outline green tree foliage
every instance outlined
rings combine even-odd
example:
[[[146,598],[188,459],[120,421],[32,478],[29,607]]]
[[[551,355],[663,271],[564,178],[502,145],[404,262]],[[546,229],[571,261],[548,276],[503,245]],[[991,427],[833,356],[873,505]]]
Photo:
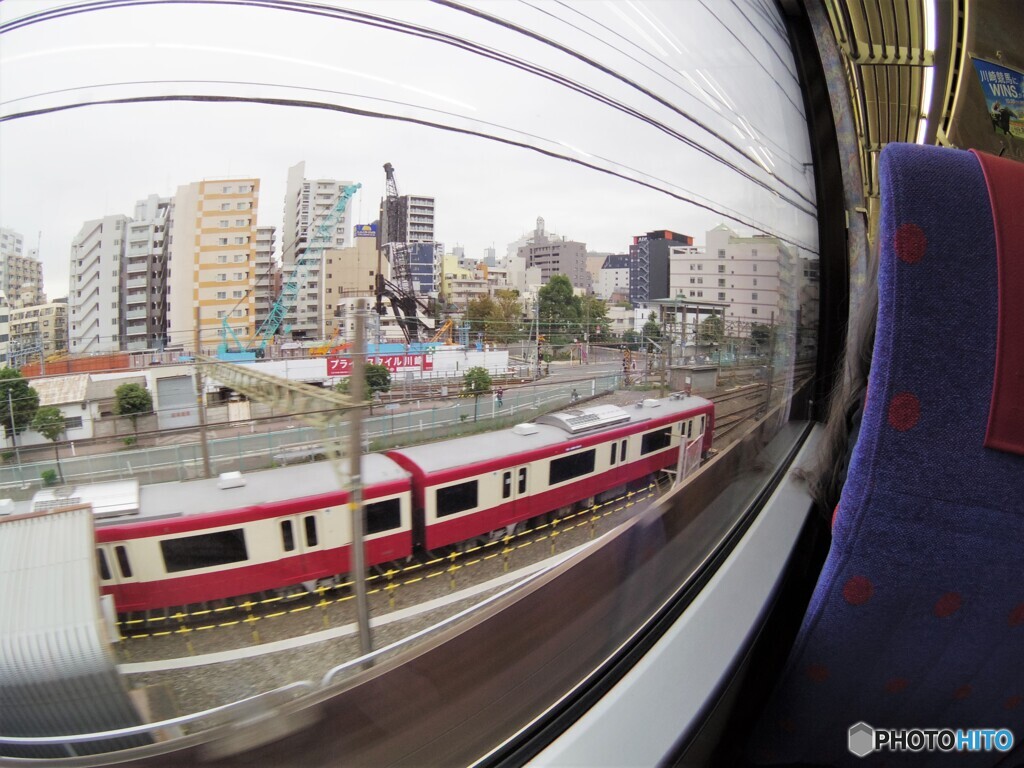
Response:
[[[724,324],[720,315],[713,315],[708,317],[699,324],[698,329],[698,343],[703,345],[720,344],[724,337]]]
[[[654,313],[652,312],[642,329],[642,335],[645,341],[652,342],[660,342],[663,335],[662,329],[657,321]]]
[[[606,339],[610,336],[610,328],[607,316],[607,303],[596,296],[588,295],[580,298],[581,304],[581,317],[583,324],[583,331],[588,334],[590,341],[600,341]]]
[[[767,349],[770,340],[771,330],[770,326],[766,324],[755,324],[751,325],[750,338],[756,350],[763,351]]]
[[[364,370],[365,380],[365,385],[364,389],[367,397],[371,397],[375,392],[386,392],[390,390],[391,386],[391,375],[389,370],[386,366],[372,363],[366,365]]]
[[[61,483],[64,483],[60,462],[57,442],[65,429],[64,417],[60,409],[55,406],[44,406],[37,409],[32,421],[32,428],[53,443]]]
[[[483,296],[472,300],[468,303],[465,315],[465,319],[470,326],[471,332],[476,333],[488,334],[491,319],[494,313],[495,305],[493,299],[489,296]]]
[[[153,404],[151,394],[144,386],[134,383],[128,383],[118,386],[115,390],[114,412],[118,415],[131,417],[133,430],[137,432],[137,419],[139,415],[151,413]]]
[[[506,344],[520,338],[519,330],[523,312],[523,307],[519,300],[518,290],[497,290],[493,298],[490,314],[488,318],[489,324],[487,338],[501,344]]]
[[[463,394],[481,394],[489,392],[492,386],[492,379],[486,368],[478,367],[469,368],[464,375],[463,380]]]
[[[16,433],[21,433],[31,425],[34,416],[39,406],[39,396],[17,369],[5,367],[0,370],[0,416],[6,436],[11,438],[12,426],[12,405],[13,407],[13,428]]]
[[[364,380],[363,395],[365,400],[371,400],[376,392],[388,392],[391,387],[391,374],[388,368],[383,365],[369,363],[364,366]],[[351,377],[342,378],[333,389],[342,394],[350,394],[351,388]]]
[[[552,345],[560,345],[568,343],[578,336],[581,316],[581,299],[575,295],[569,278],[563,275],[554,275],[549,282],[538,291],[540,331]]]
[[[640,340],[640,336],[634,329],[628,329],[622,333],[622,340],[629,349],[636,349]]]

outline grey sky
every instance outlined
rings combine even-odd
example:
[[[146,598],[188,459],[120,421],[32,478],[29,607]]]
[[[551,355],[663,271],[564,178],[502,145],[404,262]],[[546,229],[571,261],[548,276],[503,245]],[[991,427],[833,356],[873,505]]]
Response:
[[[536,31],[641,84],[734,143],[739,152],[636,89],[548,45],[457,10],[418,0],[329,4],[415,24],[488,47],[567,77],[690,138],[737,166],[733,170],[641,120],[538,76],[443,43],[345,21],[262,8],[164,5],[82,14],[0,34],[0,116],[76,102],[141,96],[196,94],[315,100],[470,129],[554,152],[705,202],[815,250],[814,218],[786,200],[813,209],[800,195],[813,200],[805,129],[791,64],[777,58],[785,44],[763,17],[763,2],[595,0],[572,6],[542,0],[479,3],[479,9]],[[46,288],[50,298],[66,295],[70,243],[84,220],[117,213],[131,215],[135,201],[152,193],[171,196],[179,185],[207,178],[254,176],[262,180],[258,223],[281,227],[286,168],[304,159],[308,176],[350,179],[364,184],[353,208],[358,224],[374,219],[384,185],[383,162],[393,163],[401,192],[433,195],[437,200],[437,236],[448,248],[461,243],[472,257],[494,244],[499,254],[543,215],[551,231],[586,242],[592,250],[625,252],[633,235],[664,227],[702,238],[723,216],[574,163],[484,139],[406,123],[314,109],[264,105],[169,102],[95,106],[0,123],[0,225],[22,232],[32,248],[40,231]],[[63,4],[43,0],[8,0],[0,5],[0,23]],[[792,101],[777,95],[776,81],[789,91]],[[780,194],[763,189],[741,174],[748,174]],[[743,235],[753,229],[726,221]]]

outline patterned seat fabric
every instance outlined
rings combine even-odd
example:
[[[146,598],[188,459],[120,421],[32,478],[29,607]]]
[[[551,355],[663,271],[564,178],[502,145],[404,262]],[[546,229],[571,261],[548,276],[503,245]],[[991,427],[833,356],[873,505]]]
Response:
[[[1005,199],[994,222],[989,189],[993,164],[1017,186],[1012,214],[1024,219],[1024,165],[962,151],[910,145],[889,145],[880,156],[882,207],[879,238],[879,309],[875,344],[862,425],[834,523],[832,546],[782,678],[758,726],[750,754],[757,764],[864,765],[1016,765],[1024,739],[1024,455],[985,446],[993,389],[1000,312],[1024,305],[1024,285],[1006,285],[1004,265],[1024,271],[1024,239],[1001,235],[997,268],[997,231]],[[848,751],[848,732],[859,721],[877,728],[1010,728],[1016,741],[1012,753],[996,751],[952,754],[876,752],[863,759]],[[1003,404],[1024,408],[1024,369],[1010,370],[1003,381]],[[1004,326],[998,342],[1000,357],[1024,348],[1024,326],[1013,331]]]

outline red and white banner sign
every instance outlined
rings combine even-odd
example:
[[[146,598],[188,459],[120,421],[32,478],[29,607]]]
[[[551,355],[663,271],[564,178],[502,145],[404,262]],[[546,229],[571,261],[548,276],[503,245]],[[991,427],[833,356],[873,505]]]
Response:
[[[433,367],[433,358],[423,354],[413,354],[403,355],[368,356],[366,360],[367,364],[385,365],[391,373],[407,371],[431,371]],[[346,376],[350,374],[352,365],[351,357],[327,357],[327,376]]]

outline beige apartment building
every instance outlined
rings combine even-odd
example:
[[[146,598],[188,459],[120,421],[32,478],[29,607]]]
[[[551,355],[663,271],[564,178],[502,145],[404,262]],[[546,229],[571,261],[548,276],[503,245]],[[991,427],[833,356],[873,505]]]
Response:
[[[339,321],[339,306],[343,315],[354,297],[365,297],[370,305],[375,301],[376,279],[379,261],[386,280],[390,278],[389,264],[386,259],[379,259],[375,236],[357,236],[353,239],[354,245],[347,248],[326,250],[323,255],[324,308],[326,337],[331,339],[344,324]]]
[[[225,323],[244,346],[251,341],[256,329],[256,256],[259,179],[245,178],[196,182],[179,187],[175,199],[172,239],[168,263],[168,333],[170,344],[190,350],[194,348],[194,332],[197,310],[200,318],[200,347],[211,352],[224,340],[232,347],[235,341],[225,330]]]
[[[11,309],[7,310],[9,319],[9,341],[12,349],[38,349],[41,345],[43,356],[48,356],[66,352],[68,348],[68,305],[66,301],[60,301]]]

